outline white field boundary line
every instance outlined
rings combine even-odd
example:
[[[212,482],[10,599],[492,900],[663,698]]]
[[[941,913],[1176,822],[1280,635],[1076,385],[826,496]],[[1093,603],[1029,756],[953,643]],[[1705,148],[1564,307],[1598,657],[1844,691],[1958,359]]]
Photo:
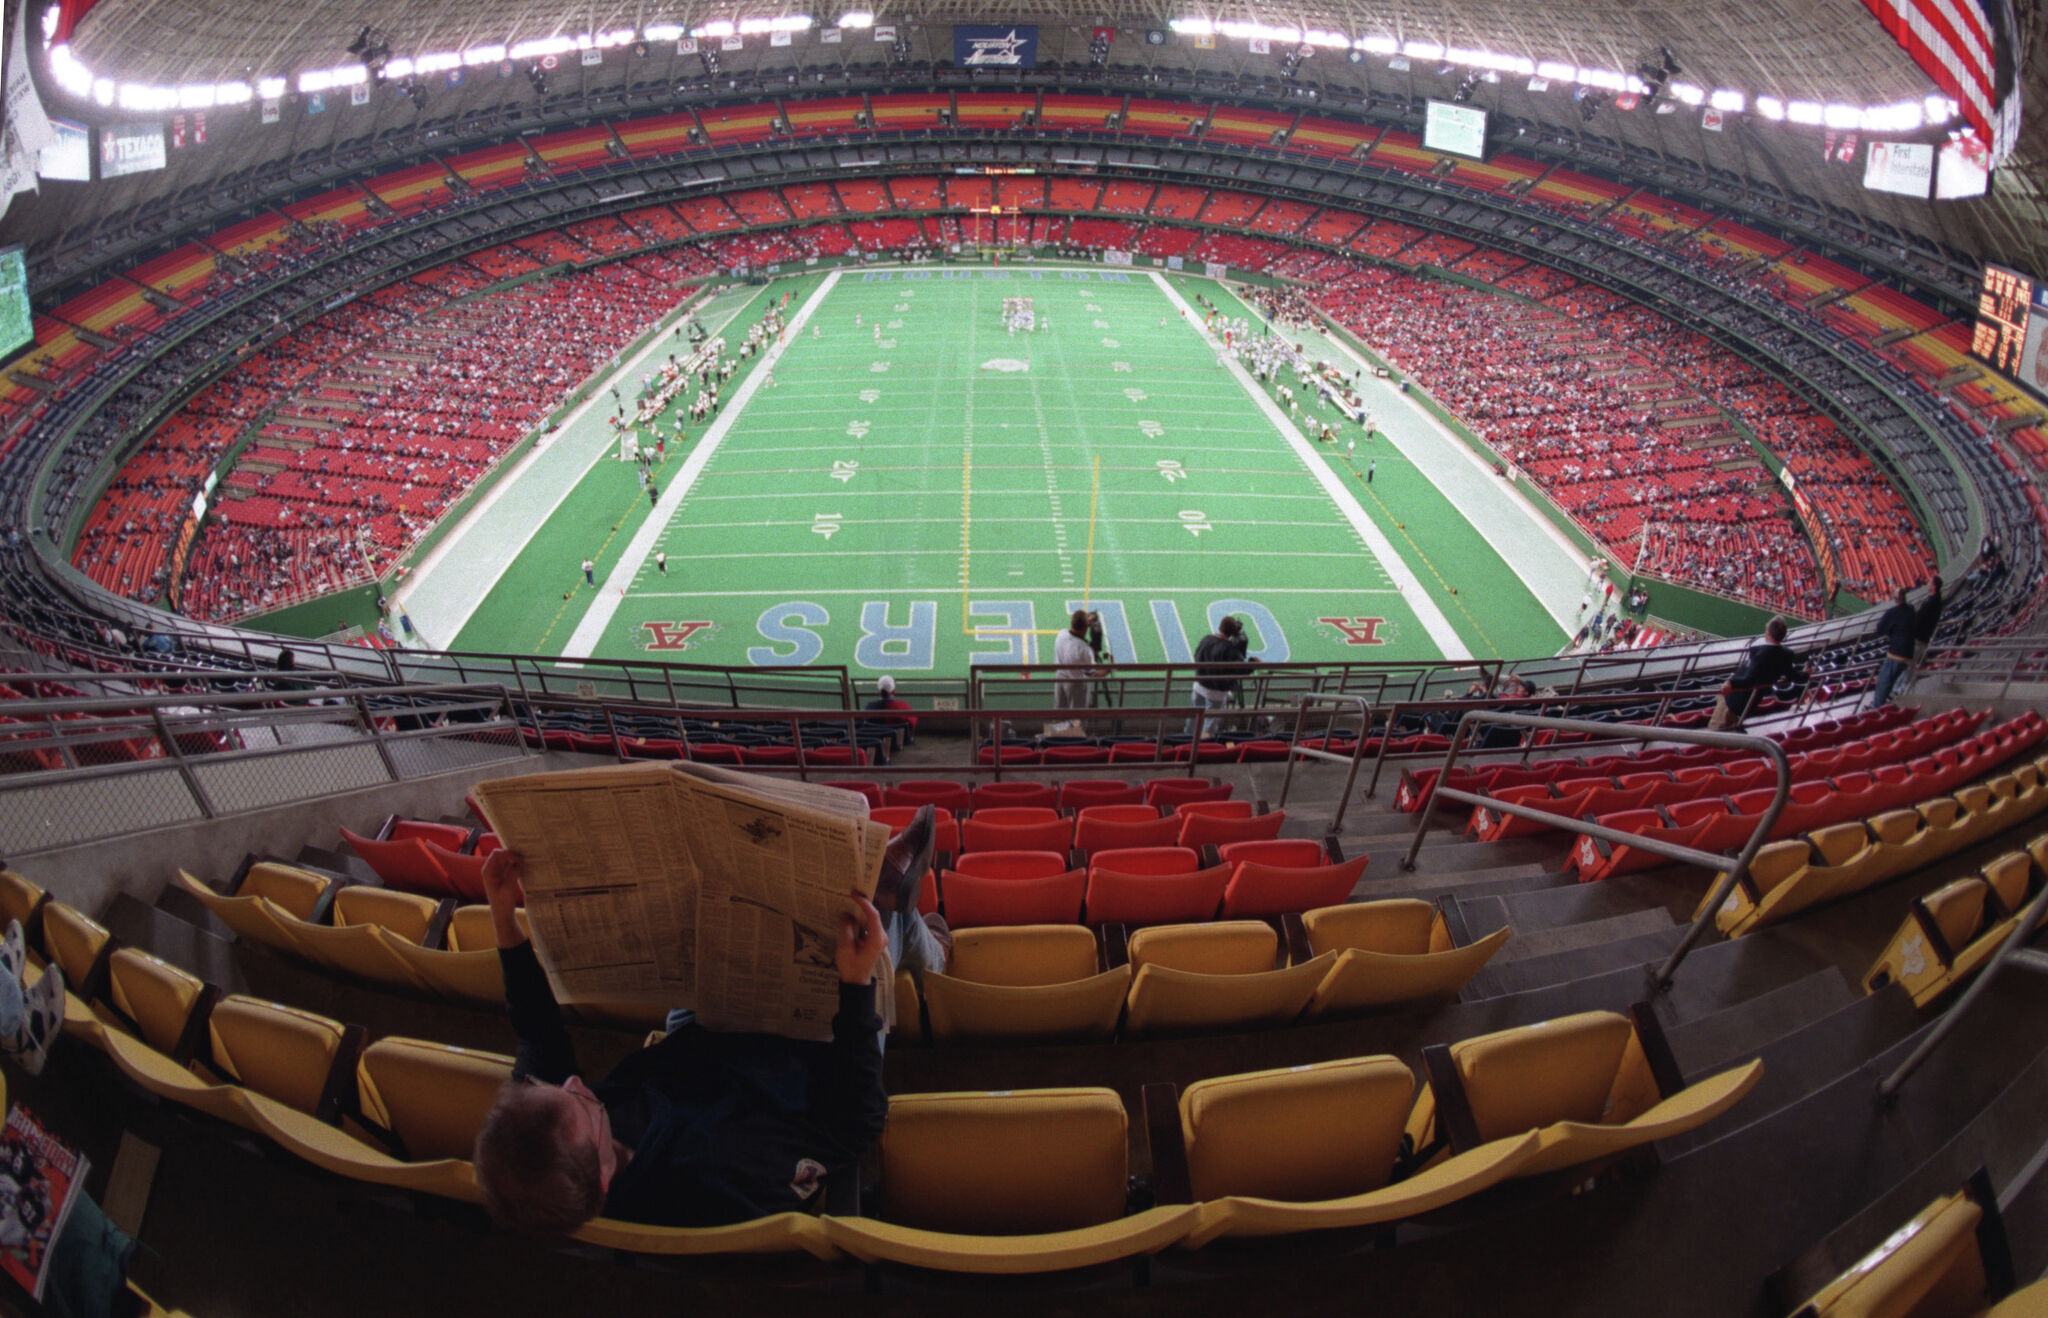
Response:
[[[634,597],[643,600],[666,599],[761,598],[863,597],[869,599],[937,599],[956,589],[950,585],[928,587],[868,587],[813,589],[795,593],[773,590],[727,591],[640,591]],[[1117,588],[1120,594],[1168,595],[1238,595],[1242,596],[1281,595],[1327,596],[1330,592],[1326,587],[1296,588],[1257,586],[1230,587],[1218,586],[1133,586]],[[1401,593],[1393,587],[1348,589],[1346,594],[1395,596]],[[1041,594],[1071,595],[1071,590],[1063,586],[1029,588]],[[1016,629],[990,627],[982,630],[993,632],[1012,632]]]
[[[1497,524],[1487,517],[1466,518],[1530,591],[1533,598],[1569,635],[1577,625],[1570,620],[1570,601],[1553,588],[1559,580],[1576,590],[1590,569],[1592,560],[1574,545],[1518,485],[1501,487],[1501,479],[1470,444],[1458,437],[1413,396],[1373,374],[1375,366],[1357,353],[1339,333],[1310,337],[1295,330],[1275,328],[1299,347],[1314,343],[1328,343],[1365,370],[1358,383],[1375,385],[1383,408],[1389,400],[1403,407],[1440,441],[1429,457],[1462,459],[1493,493],[1504,495],[1524,514],[1530,528],[1548,537],[1571,569],[1559,574],[1543,573],[1540,582],[1532,578],[1527,555],[1506,544]],[[1400,434],[1381,429],[1388,441],[1462,513],[1464,509],[1443,478],[1450,475],[1441,461],[1424,464]]]
[[[442,647],[448,649],[486,598],[496,589],[528,543],[595,466],[609,454],[617,452],[618,436],[601,428],[579,435],[572,430],[604,396],[604,389],[594,389],[588,398],[560,421],[552,443],[536,442],[513,468],[503,475],[421,562],[393,597],[402,610],[433,580],[438,568],[477,530],[502,498],[519,487],[536,463],[568,446],[575,455],[587,444],[591,454],[574,478],[560,482],[545,511],[531,520],[525,536],[455,560],[465,570],[454,571],[455,604],[442,611],[433,591],[427,591],[429,611],[421,619],[442,635]],[[626,376],[672,340],[662,332],[691,311],[688,302],[663,319],[643,349],[630,360],[603,372],[613,381]],[[711,334],[714,338],[759,296],[759,292],[743,300]],[[481,572],[490,574],[488,581],[478,579]]]
[[[1211,352],[1222,356],[1231,375],[1259,407],[1384,568],[1446,660],[1468,660],[1472,655],[1448,620],[1391,543],[1336,473],[1330,468],[1264,390],[1257,385],[1233,355],[1225,355],[1223,345],[1208,330],[1203,320],[1155,269],[1149,278],[1201,337]]]
[[[841,270],[832,270],[788,323],[779,341],[771,345],[695,448],[623,552],[561,652],[563,658],[588,658],[604,635],[628,589],[690,491],[755,393],[776,367],[788,346],[794,343],[816,309],[841,279]]]

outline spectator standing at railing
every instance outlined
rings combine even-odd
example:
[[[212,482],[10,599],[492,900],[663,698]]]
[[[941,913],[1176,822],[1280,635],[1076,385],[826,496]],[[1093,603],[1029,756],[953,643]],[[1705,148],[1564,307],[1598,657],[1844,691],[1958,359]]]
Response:
[[[1248,647],[1239,619],[1226,614],[1219,622],[1215,631],[1201,641],[1195,650],[1196,676],[1192,687],[1193,705],[1216,715],[1227,708],[1243,674]],[[1196,720],[1190,718],[1186,730],[1192,735],[1196,728]]]
[[[1916,612],[1907,601],[1908,590],[1901,586],[1896,593],[1895,602],[1880,619],[1872,638],[1884,642],[1885,656],[1878,671],[1871,708],[1879,708],[1889,703],[1897,680],[1914,661],[1917,627]]]
[[[1723,686],[1708,727],[1709,731],[1739,731],[1757,697],[1787,678],[1806,679],[1800,655],[1783,644],[1787,631],[1787,622],[1781,615],[1770,619],[1766,626],[1763,641],[1751,648]]]
[[[1944,605],[1941,579],[1937,576],[1929,578],[1929,593],[1915,610],[1914,646],[1911,669],[1907,675],[1905,684],[1910,686],[1921,667],[1939,625]]]
[[[1089,615],[1086,610],[1076,608],[1071,615],[1069,628],[1059,634],[1055,641],[1056,685],[1056,707],[1062,709],[1087,709],[1090,705],[1090,678],[1099,674],[1093,667],[1096,656],[1095,647],[1088,641]]]

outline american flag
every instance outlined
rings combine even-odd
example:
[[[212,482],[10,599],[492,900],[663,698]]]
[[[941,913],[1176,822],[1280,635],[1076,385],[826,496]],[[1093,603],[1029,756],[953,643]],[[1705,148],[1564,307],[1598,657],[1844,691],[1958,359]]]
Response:
[[[2014,148],[2020,123],[2021,102],[2017,73],[2017,27],[2011,0],[1863,0],[1867,8],[1942,91],[1957,102],[1966,120],[1990,146],[1993,164],[2003,164]]]

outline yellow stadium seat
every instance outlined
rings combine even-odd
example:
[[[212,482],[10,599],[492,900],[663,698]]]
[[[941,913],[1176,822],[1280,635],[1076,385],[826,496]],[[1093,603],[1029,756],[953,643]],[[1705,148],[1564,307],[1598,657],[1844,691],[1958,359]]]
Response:
[[[44,944],[50,960],[60,967],[69,986],[80,993],[90,992],[89,985],[103,951],[109,945],[110,935],[106,928],[64,903],[50,902],[43,907],[43,926]]]
[[[1875,992],[1893,983],[1901,985],[1919,1006],[1931,1001],[1951,987],[1958,954],[1968,946],[1981,924],[1991,890],[1982,878],[1971,876],[1949,884],[1915,901],[1902,925],[1865,977],[1866,990]]]
[[[1240,975],[1274,970],[1279,943],[1277,932],[1263,921],[1242,920],[1195,924],[1153,926],[1135,931],[1129,942],[1129,960],[1134,970],[1141,973],[1147,966],[1199,974]]]
[[[289,1152],[329,1172],[355,1180],[421,1192],[478,1204],[483,1198],[475,1183],[473,1167],[467,1157],[407,1162],[340,1129],[276,1101],[233,1087],[226,1087],[235,1090],[243,1107],[242,1123],[263,1133]]]
[[[1611,1012],[1590,1012],[1423,1049],[1428,1078],[1406,1128],[1416,1149],[1441,1148],[1455,1154],[1533,1130],[1542,1137],[1538,1148],[1516,1174],[1535,1175],[1599,1164],[1637,1148],[1703,1124],[1736,1103],[1760,1079],[1762,1063],[1754,1061],[1683,1089],[1658,1033],[1647,1038],[1630,1018]]]
[[[980,984],[1020,987],[1067,983],[1093,977],[1101,970],[1095,935],[1080,925],[985,926],[955,932],[946,975]]]
[[[363,1116],[397,1141],[397,1152],[414,1162],[470,1157],[477,1131],[503,1085],[511,1078],[513,1058],[409,1038],[386,1037],[369,1044],[356,1063],[357,1103]]]
[[[37,908],[47,897],[46,891],[14,870],[0,870],[0,929],[9,921],[21,921],[27,934],[33,935],[33,917]]]
[[[447,931],[447,948],[456,951],[496,951],[497,945],[493,918],[488,905],[465,905],[457,907],[452,916]],[[522,907],[516,914],[521,931],[530,937],[530,928],[525,911]]]
[[[1141,967],[1132,982],[1126,1017],[1126,1033],[1135,1036],[1205,1030],[1239,1030],[1285,1026],[1298,1018],[1336,962],[1336,954],[1323,954],[1303,963],[1259,973],[1209,974],[1179,970],[1155,963]]]
[[[1191,1205],[1163,1207],[1124,1217],[1128,1171],[1126,1117],[1116,1093],[1105,1088],[896,1096],[879,1148],[880,1192],[878,1219],[829,1217],[823,1223],[830,1241],[856,1258],[979,1273],[1025,1273],[1087,1266],[1163,1249],[1184,1235],[1196,1213]]]
[[[439,904],[424,896],[364,885],[346,887],[336,893],[332,906],[332,926],[282,918],[279,923],[301,956],[327,969],[387,987],[423,992],[429,988],[393,943],[421,944],[433,921]]]
[[[101,1045],[116,1067],[129,1079],[146,1090],[172,1102],[235,1124],[256,1129],[252,1104],[260,1096],[242,1086],[205,1077],[141,1040],[118,1031],[108,1030]]]
[[[198,900],[241,940],[294,954],[298,949],[286,927],[293,920],[304,921],[306,917],[268,894],[274,892],[293,899],[295,905],[307,907],[307,914],[316,903],[303,902],[307,885],[297,882],[295,876],[305,873],[267,864],[251,867],[242,891],[231,897],[215,892],[186,871],[177,871],[176,884]],[[306,874],[306,880],[328,883],[322,876]]]
[[[1178,1106],[1191,1194],[1197,1202],[1236,1194],[1290,1202],[1331,1199],[1381,1188],[1392,1179],[1416,1085],[1414,1074],[1397,1057],[1375,1056],[1195,1081],[1180,1096]]]
[[[126,947],[115,950],[109,961],[108,1000],[149,1047],[182,1065],[196,1049],[198,1036],[190,1031],[191,1022],[217,995],[198,978],[146,952]]]
[[[830,1239],[823,1221],[806,1213],[788,1212],[734,1224],[708,1228],[682,1228],[655,1226],[600,1217],[579,1228],[571,1237],[586,1244],[641,1254],[675,1256],[806,1252],[824,1261],[843,1257]]]
[[[1961,1318],[2003,1311],[1990,1306],[2011,1287],[2012,1263],[1988,1179],[1980,1173],[1959,1191],[1937,1199],[1796,1309],[1794,1318]],[[2040,1313],[2038,1306],[2022,1312]]]
[[[228,1079],[308,1115],[327,1121],[336,1113],[340,1076],[352,1073],[363,1031],[316,1014],[240,995],[229,995],[218,1000],[208,1018],[212,1066]]]
[[[923,978],[923,1001],[934,1043],[974,1040],[1017,1042],[1108,1039],[1114,1033],[1133,979],[1129,965],[1123,965],[1082,980],[1041,986],[1013,986],[982,984],[929,972]]]
[[[1958,880],[1914,902],[1905,920],[1865,977],[1865,988],[1873,993],[1895,982],[1904,987],[1917,1006],[1932,1003],[1982,968],[2017,927],[2022,910],[2033,894],[2037,857],[2027,851],[2012,851],[1985,863],[1980,875]],[[2030,844],[2036,852],[2048,847],[2048,836]]]
[[[476,950],[445,950],[425,948],[378,928],[374,932],[385,952],[403,965],[418,984],[452,1002],[476,1006],[491,1006],[504,1003],[504,990],[501,964],[493,943]]]
[[[1456,946],[1442,913],[1432,903],[1415,899],[1393,899],[1384,901],[1348,903],[1305,911],[1301,921],[1312,953],[1335,953],[1338,959],[1311,999],[1310,1018],[1370,1010],[1386,1006],[1455,996],[1512,935],[1506,927],[1463,947]]]

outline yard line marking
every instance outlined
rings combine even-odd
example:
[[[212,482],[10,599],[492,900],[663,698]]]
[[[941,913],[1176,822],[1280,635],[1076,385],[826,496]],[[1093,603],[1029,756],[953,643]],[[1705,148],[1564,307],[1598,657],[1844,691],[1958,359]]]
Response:
[[[929,598],[946,587],[942,583],[929,586],[829,588],[806,589],[799,592],[771,590],[687,591],[644,591],[635,593],[636,600],[754,598],[862,597],[872,599],[914,596]],[[1299,595],[1327,597],[1331,592],[1327,587],[1291,588],[1250,585],[1237,586],[1120,586],[1105,589],[1123,595],[1149,595],[1179,594],[1205,597]],[[1403,592],[1391,586],[1380,588],[1346,588],[1344,594],[1398,596]],[[1036,593],[1059,596],[1070,594],[1064,587],[1029,587]],[[998,589],[1011,590],[1006,584]]]

